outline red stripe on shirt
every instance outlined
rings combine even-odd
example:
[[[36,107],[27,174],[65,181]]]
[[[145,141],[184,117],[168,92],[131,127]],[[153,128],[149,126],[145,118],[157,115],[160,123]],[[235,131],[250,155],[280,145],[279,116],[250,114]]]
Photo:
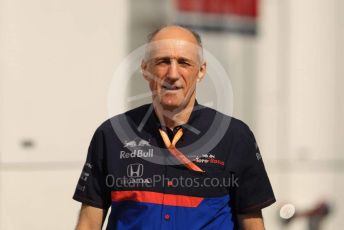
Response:
[[[133,201],[151,203],[156,204],[176,206],[185,207],[196,207],[202,202],[203,198],[199,197],[187,196],[183,195],[167,194],[157,192],[147,191],[113,191],[111,194],[113,203],[114,202],[129,201]]]

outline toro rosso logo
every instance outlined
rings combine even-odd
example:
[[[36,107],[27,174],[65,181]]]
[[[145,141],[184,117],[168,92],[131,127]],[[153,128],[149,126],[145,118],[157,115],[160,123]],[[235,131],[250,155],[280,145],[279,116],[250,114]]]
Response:
[[[208,164],[208,163],[212,164],[216,164],[219,165],[224,166],[224,161],[222,160],[216,159],[215,155],[210,153],[208,154],[203,154],[200,156],[196,156],[195,161],[195,162],[199,163],[203,163]]]

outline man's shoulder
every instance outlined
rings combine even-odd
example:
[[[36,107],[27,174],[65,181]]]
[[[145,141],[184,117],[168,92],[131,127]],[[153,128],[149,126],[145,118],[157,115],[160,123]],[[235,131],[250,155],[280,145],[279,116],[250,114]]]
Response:
[[[217,110],[203,105],[199,105],[201,110],[205,111],[201,114],[205,114],[206,116],[213,117],[217,116],[220,118],[225,120],[229,122],[229,131],[240,132],[246,132],[250,130],[249,126],[243,121],[237,118],[230,115],[228,115]]]
[[[254,135],[253,133],[248,125],[243,121],[239,119],[235,118],[232,117],[228,131],[229,135],[230,135],[240,142],[242,141],[248,143],[256,142],[255,141]]]
[[[205,112],[201,113],[210,118],[211,117],[214,119],[216,115],[220,119],[225,121],[224,124],[228,124],[227,134],[238,137],[239,138],[245,138],[252,136],[252,132],[248,125],[243,121],[237,118],[230,115],[225,114],[215,109],[200,105],[202,110]]]
[[[229,129],[230,132],[235,132],[240,135],[246,135],[251,132],[251,131],[248,125],[243,121],[237,118],[232,117],[231,119],[231,123]]]

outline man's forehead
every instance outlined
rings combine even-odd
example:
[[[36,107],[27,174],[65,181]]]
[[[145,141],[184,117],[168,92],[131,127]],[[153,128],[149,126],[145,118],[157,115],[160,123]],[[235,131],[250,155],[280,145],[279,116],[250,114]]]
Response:
[[[172,26],[167,26],[158,30],[152,37],[150,40],[151,41],[163,40],[168,39],[175,39],[184,40],[189,42],[194,43],[199,45],[200,42],[197,40],[197,36],[199,36],[192,31],[186,28],[180,26],[174,25],[170,25]]]
[[[175,39],[167,39],[163,40],[159,40],[153,41],[147,44],[146,49],[146,53],[145,58],[150,58],[148,59],[164,56],[183,56],[191,59],[198,58],[200,57],[201,53],[201,47],[196,44],[193,43],[188,41]]]

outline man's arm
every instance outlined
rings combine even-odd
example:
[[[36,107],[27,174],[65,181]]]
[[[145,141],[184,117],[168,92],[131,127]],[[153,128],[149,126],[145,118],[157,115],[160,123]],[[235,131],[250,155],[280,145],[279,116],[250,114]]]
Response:
[[[78,223],[76,227],[76,230],[101,230],[104,221],[106,217],[107,211],[107,210],[94,207],[84,204],[82,204],[79,216]]]
[[[262,213],[260,210],[259,212],[247,214],[240,215],[238,216],[239,220],[240,229],[245,230],[265,230],[263,220]]]

